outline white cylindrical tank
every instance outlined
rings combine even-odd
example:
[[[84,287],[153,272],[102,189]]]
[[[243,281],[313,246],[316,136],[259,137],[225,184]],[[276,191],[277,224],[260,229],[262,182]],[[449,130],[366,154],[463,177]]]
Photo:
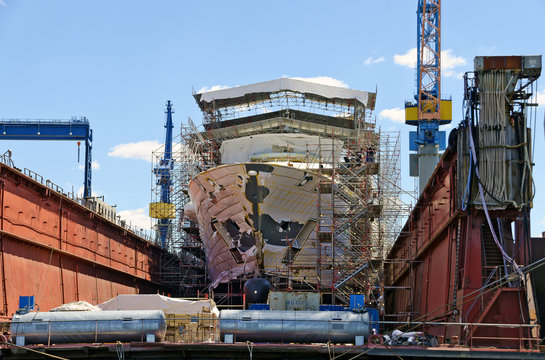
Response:
[[[164,339],[166,331],[166,322],[164,313],[160,310],[132,310],[130,311],[73,311],[51,312],[33,312],[22,315],[16,313],[13,317],[10,328],[12,342],[16,342],[18,336],[24,336],[24,344],[82,343],[104,343],[120,341],[129,342],[146,341],[148,333],[155,335],[155,341],[159,342]]]
[[[330,341],[337,343],[354,343],[356,336],[368,336],[372,333],[369,313],[358,313],[346,311],[298,311],[280,310],[276,311],[260,310],[221,310],[219,323],[221,338],[224,339],[225,334],[234,334],[234,341],[270,342],[323,343]]]

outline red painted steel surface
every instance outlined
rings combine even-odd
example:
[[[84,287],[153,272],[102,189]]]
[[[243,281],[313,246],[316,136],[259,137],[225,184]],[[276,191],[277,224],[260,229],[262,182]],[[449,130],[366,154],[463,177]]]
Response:
[[[1,279],[0,290],[2,302],[0,317],[10,317],[18,307],[19,295],[33,295],[42,312],[64,303],[81,300],[96,304],[120,294],[149,293],[159,291],[162,287],[153,281],[152,275],[158,272],[161,249],[64,196],[40,184],[16,170],[0,163],[0,275]]]
[[[488,225],[483,211],[472,209],[469,214],[459,211],[456,202],[456,153],[450,149],[446,151],[388,256],[385,267],[386,311],[392,321],[430,321],[503,324],[528,324],[528,309],[524,289],[506,285],[481,294],[478,292],[488,275],[483,254],[483,231],[488,231]],[[454,326],[444,325],[426,329],[432,334],[449,338],[456,336],[463,342],[479,345],[493,345],[501,347],[519,347],[520,341],[506,339],[498,340],[482,339],[488,337],[517,338],[521,336],[529,337],[528,331],[515,327],[494,327]],[[527,264],[526,246],[522,234],[521,213],[515,210],[491,212],[492,219],[501,218],[514,221],[518,249],[509,249],[518,255],[516,259],[519,265]],[[459,256],[457,265],[457,239],[459,239]],[[500,277],[494,276],[492,281]]]

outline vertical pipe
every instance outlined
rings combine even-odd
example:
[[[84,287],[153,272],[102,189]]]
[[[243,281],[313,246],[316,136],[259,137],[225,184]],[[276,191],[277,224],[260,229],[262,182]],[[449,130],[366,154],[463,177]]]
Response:
[[[429,292],[429,288],[430,270],[430,266],[431,256],[427,255],[426,258],[425,280],[425,285],[424,283],[425,288],[424,303],[424,309],[423,314],[428,314],[428,308],[429,298],[428,300]]]
[[[2,286],[3,300],[2,315],[8,316],[8,308],[6,288],[5,269],[4,247],[3,234],[0,233],[0,248],[1,266]],[[3,231],[4,229],[4,207],[5,189],[5,185],[4,180],[0,180],[0,230]]]
[[[92,196],[91,184],[92,170],[92,131],[88,124],[86,129],[85,148],[85,160],[84,183],[84,195],[83,193],[84,199]]]
[[[335,219],[335,183],[336,179],[335,175],[335,151],[334,132],[332,129],[332,147],[331,154],[332,160],[331,191],[331,235],[332,233],[331,240],[332,266],[331,287],[332,295],[332,304],[335,305],[335,282],[336,278],[335,273],[336,269],[335,264],[336,260],[335,255]]]
[[[75,279],[76,301],[79,301],[79,289],[78,276],[79,270],[78,272],[78,267],[76,264],[75,273]]]
[[[317,215],[318,222],[316,228],[317,255],[316,261],[317,269],[317,275],[316,290],[321,292],[321,271],[322,243],[320,235],[320,232],[322,224],[322,212],[321,205],[322,185],[323,181],[322,178],[322,174],[321,170],[322,166],[321,142],[321,138],[319,135],[318,140],[318,162],[319,160],[317,195]]]
[[[98,293],[98,276],[96,266],[97,265],[93,264],[93,268],[95,269],[95,288],[96,304],[100,303],[99,302]]]
[[[134,251],[135,255],[134,256],[134,275],[137,276],[138,274],[138,246],[135,246]]]
[[[457,303],[457,292],[459,277],[459,270],[460,250],[460,246],[461,224],[461,218],[458,219],[456,242],[456,249],[455,260],[454,279],[452,299],[452,307],[453,311],[456,311]],[[454,323],[456,314],[453,312],[452,320]]]
[[[63,224],[62,220],[63,214],[62,197],[63,196],[59,197],[59,208],[58,215],[59,213],[58,225],[58,231],[59,249],[62,250],[62,242]]]
[[[452,226],[448,226],[447,230],[448,243],[446,275],[446,282],[444,303],[449,304],[450,291],[452,283],[452,263],[453,249],[455,234],[453,230]],[[444,330],[444,335],[446,338],[446,327]],[[444,310],[449,310],[448,308]]]
[[[60,278],[61,296],[61,300],[64,305],[65,302],[65,295],[64,284],[63,273],[62,256],[63,255],[59,254],[59,262]]]

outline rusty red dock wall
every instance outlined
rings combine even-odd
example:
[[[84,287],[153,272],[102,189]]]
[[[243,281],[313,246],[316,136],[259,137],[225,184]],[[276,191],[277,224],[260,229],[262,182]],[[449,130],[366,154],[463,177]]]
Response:
[[[81,300],[96,304],[120,294],[148,293],[162,290],[161,286],[153,281],[153,274],[158,272],[161,249],[124,228],[111,222],[65,196],[35,181],[13,168],[0,164],[0,292],[1,298],[0,317],[10,317],[18,307],[19,295],[34,295],[40,310],[45,311],[64,303]]]
[[[491,283],[501,278],[503,274],[498,250],[490,244],[488,224],[483,211],[472,208],[469,212],[461,211],[457,203],[456,175],[457,155],[455,151],[447,149],[388,256],[385,266],[385,296],[388,319],[402,322],[415,321],[425,321],[467,323],[529,324],[526,294],[523,284],[503,283],[480,292],[480,288],[487,282]],[[434,335],[457,339],[465,343],[500,345],[504,347],[518,347],[520,337],[530,337],[528,328],[512,327],[462,326],[445,326],[427,327]],[[528,253],[521,212],[517,210],[504,210],[490,213],[493,220],[500,218],[507,222],[512,222],[516,239],[507,250],[521,266],[528,263]],[[484,339],[489,337],[497,340]]]

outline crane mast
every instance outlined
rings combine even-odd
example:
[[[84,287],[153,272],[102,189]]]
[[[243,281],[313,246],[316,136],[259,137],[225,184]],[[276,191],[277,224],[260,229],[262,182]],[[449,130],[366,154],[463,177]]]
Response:
[[[410,131],[410,150],[417,152],[410,155],[410,175],[419,177],[419,192],[422,192],[434,170],[440,156],[439,150],[445,150],[446,136],[445,131],[439,131],[439,126],[451,123],[452,101],[441,99],[441,0],[418,0],[417,19],[417,90],[415,97],[416,102],[406,102],[405,109],[406,124],[418,127],[416,131]]]
[[[171,177],[174,166],[172,151],[173,132],[172,107],[170,100],[167,103],[165,130],[165,141],[163,157],[153,171],[157,179],[156,184],[160,186],[160,202],[150,204],[150,216],[154,218],[158,219],[158,230],[160,238],[161,246],[164,250],[168,247],[167,240],[172,220],[175,216],[175,212],[174,205],[171,200],[172,177]]]
[[[425,120],[436,123],[440,118],[440,105],[441,60],[440,53],[441,49],[440,18],[440,0],[419,0],[418,11],[418,56],[417,60],[418,72],[418,114],[419,120]]]

